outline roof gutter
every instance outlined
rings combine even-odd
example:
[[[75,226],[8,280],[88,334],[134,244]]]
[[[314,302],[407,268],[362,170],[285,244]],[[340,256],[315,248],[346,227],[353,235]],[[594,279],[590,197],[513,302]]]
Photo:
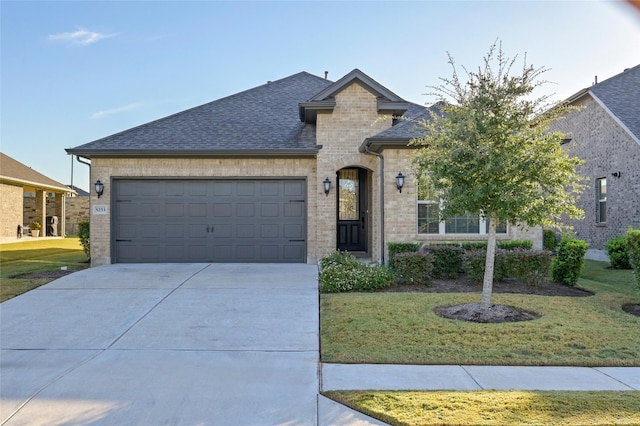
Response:
[[[88,159],[104,157],[113,158],[191,158],[195,157],[204,158],[236,158],[240,157],[249,158],[266,158],[270,157],[284,158],[315,157],[318,152],[318,148],[309,148],[305,149],[261,149],[227,150],[154,150],[132,149],[111,149],[107,150],[91,149],[66,149],[67,153],[83,157]]]

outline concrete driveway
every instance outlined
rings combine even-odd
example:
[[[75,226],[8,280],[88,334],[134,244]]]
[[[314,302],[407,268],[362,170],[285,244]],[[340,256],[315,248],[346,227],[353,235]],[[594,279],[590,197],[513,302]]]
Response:
[[[316,265],[302,264],[138,264],[103,266],[77,272],[1,304],[0,424],[4,425],[119,424],[154,425],[317,425],[318,399],[319,313]]]

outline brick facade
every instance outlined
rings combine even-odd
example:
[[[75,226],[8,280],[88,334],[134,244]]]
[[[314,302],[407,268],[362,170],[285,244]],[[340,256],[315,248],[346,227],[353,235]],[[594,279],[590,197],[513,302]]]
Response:
[[[608,239],[625,234],[629,226],[640,229],[640,144],[595,100],[590,96],[585,96],[578,105],[583,109],[570,112],[565,119],[554,123],[554,128],[570,134],[572,141],[564,146],[572,156],[576,156],[586,161],[578,169],[578,173],[587,178],[587,187],[580,198],[578,205],[585,213],[584,220],[566,220],[567,224],[572,225],[578,238],[587,241],[592,249],[605,250]],[[596,223],[596,194],[595,183],[598,178],[607,178],[607,219],[605,224]],[[620,178],[612,176],[614,172],[621,172]]]
[[[23,220],[23,213],[19,207],[22,206],[23,188],[19,186],[10,185],[2,183],[0,186],[0,198],[2,201],[0,204],[0,216],[2,219],[0,226],[0,237],[9,237],[14,238],[17,234],[17,225],[24,225]]]

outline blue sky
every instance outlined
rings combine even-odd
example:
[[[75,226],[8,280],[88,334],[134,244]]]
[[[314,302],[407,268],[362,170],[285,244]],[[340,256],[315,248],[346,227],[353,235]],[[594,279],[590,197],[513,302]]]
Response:
[[[40,2],[1,1],[1,152],[66,185],[71,181],[71,160],[64,150],[244,90],[303,71],[322,76],[329,70],[329,79],[336,80],[356,67],[405,99],[419,104],[431,104],[427,86],[440,84],[438,78],[451,76],[447,52],[462,66],[477,68],[490,45],[499,37],[508,56],[526,55],[529,63],[551,69],[543,76],[554,83],[543,86],[538,95],[555,93],[554,100],[561,100],[592,84],[597,74],[599,82],[640,63],[640,12],[624,2],[586,1],[356,1],[352,2],[320,1],[255,2],[243,1],[173,1]],[[74,162],[74,185],[89,189],[88,167]]]

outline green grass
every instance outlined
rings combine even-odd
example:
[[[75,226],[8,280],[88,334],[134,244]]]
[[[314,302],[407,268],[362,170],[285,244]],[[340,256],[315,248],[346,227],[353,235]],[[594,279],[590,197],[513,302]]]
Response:
[[[355,409],[392,425],[504,425],[508,424],[529,425],[634,425],[640,424],[640,391],[621,392],[511,391],[442,391],[432,392],[350,391],[339,392],[327,392],[326,396]]]
[[[89,264],[80,244],[78,238],[66,238],[62,239],[46,239],[18,243],[0,244],[0,303],[53,280],[49,278],[38,278],[34,279],[24,278],[13,278],[17,275],[28,273],[53,270],[58,270],[65,265],[70,270],[78,270],[88,268]]]
[[[325,294],[321,295],[321,357],[323,362],[346,363],[509,365],[640,366],[640,318],[625,313],[621,308],[622,304],[638,302],[630,271],[606,270],[607,263],[588,261],[578,285],[596,293],[590,297],[556,297],[512,294],[494,294],[494,303],[511,305],[540,313],[542,317],[537,320],[517,323],[483,324],[445,319],[437,316],[433,311],[436,306],[476,302],[480,299],[480,293],[357,293]]]

